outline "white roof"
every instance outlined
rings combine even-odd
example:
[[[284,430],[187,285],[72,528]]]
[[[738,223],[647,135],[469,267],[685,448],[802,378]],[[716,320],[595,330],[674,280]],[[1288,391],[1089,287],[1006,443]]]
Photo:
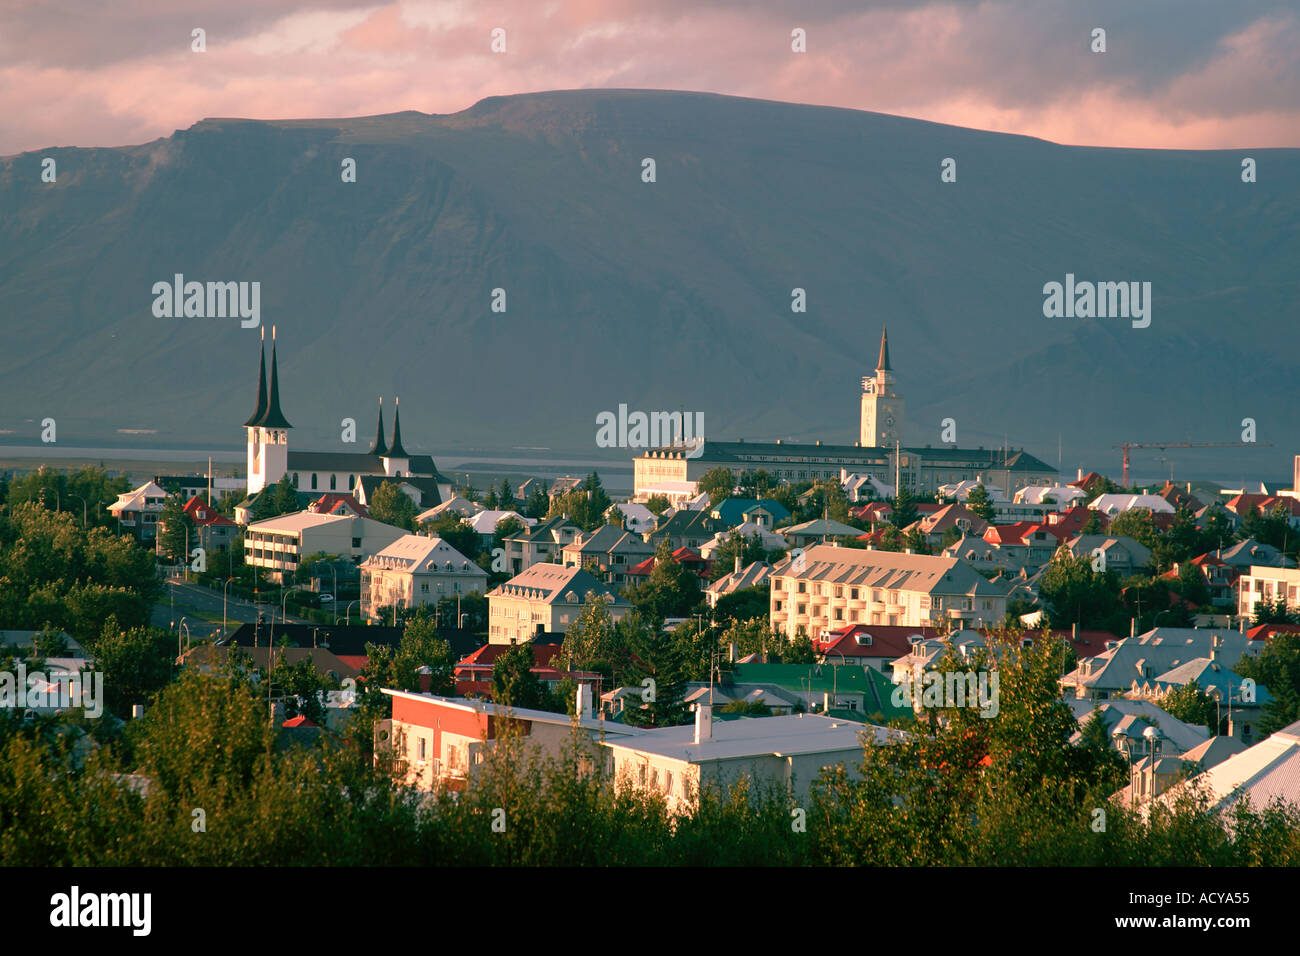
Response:
[[[1144,494],[1139,495],[1121,494],[1102,494],[1088,504],[1089,508],[1109,515],[1113,515],[1139,508],[1147,509],[1154,513],[1175,513],[1176,509],[1167,501],[1158,495]]]
[[[363,562],[359,567],[370,570],[395,570],[413,573],[466,573],[486,577],[486,573],[476,564],[439,537],[406,534],[401,537]]]
[[[354,520],[352,515],[320,514],[305,510],[251,523],[248,527],[249,531],[294,533],[299,533],[305,529]]]
[[[466,517],[475,515],[485,510],[484,507],[461,496],[455,495],[447,500],[417,515],[417,521],[423,522],[432,520],[447,512],[453,512]]]
[[[990,501],[1005,501],[1006,497],[1001,489],[990,483],[986,483],[976,479],[968,479],[955,483],[941,485],[938,490],[946,497],[954,498],[959,501],[966,501],[971,491],[979,485],[983,485]]]
[[[1221,810],[1246,795],[1255,810],[1260,810],[1278,799],[1300,806],[1300,721],[1274,733],[1261,742],[1194,777],[1190,783],[1203,785],[1207,790],[1213,807]],[[1167,791],[1160,799],[1170,804],[1187,784],[1181,784]]]
[[[692,763],[766,755],[785,756],[819,753],[837,754],[862,749],[861,735],[865,732],[873,742],[879,744],[905,737],[901,731],[821,715],[801,714],[784,716],[747,718],[727,721],[714,720],[711,725],[711,737],[700,744],[694,744],[695,724],[645,730],[636,740],[603,742],[608,747],[661,756]]]
[[[1049,496],[1058,504],[1086,497],[1086,492],[1078,487],[1066,485],[1033,485],[1023,487],[1015,492],[1014,503],[1033,504],[1042,504],[1045,498]]]
[[[145,498],[166,498],[167,492],[154,482],[150,481],[128,492],[118,494],[118,500],[107,508],[112,512],[127,510],[146,510]]]
[[[517,512],[512,510],[482,510],[467,520],[473,529],[480,534],[487,535],[494,533],[499,523],[509,517],[516,518],[525,529],[536,522],[531,522]]]

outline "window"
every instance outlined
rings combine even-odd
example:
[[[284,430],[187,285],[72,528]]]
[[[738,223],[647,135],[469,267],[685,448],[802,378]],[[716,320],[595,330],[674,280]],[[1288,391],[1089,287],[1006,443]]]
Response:
[[[423,736],[418,739],[418,759],[422,760],[426,760],[426,740]]]
[[[352,548],[360,548],[362,540],[360,537],[352,537]]]
[[[427,581],[421,583],[421,591],[426,594],[429,590],[429,585]]]
[[[312,473],[311,480],[311,490],[316,490],[318,485],[318,477],[316,473]]]
[[[850,588],[850,596],[851,600],[859,600],[859,588]]]
[[[332,491],[336,490],[337,484],[337,475],[331,473],[330,478],[330,490]]]
[[[299,472],[295,472],[292,480],[296,488],[301,486]]]

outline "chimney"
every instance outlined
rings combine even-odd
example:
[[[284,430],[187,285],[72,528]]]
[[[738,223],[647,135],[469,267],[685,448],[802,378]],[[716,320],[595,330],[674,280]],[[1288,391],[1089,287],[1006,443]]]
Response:
[[[729,660],[731,663],[735,663],[737,655],[737,644],[734,642],[730,642],[728,646],[729,650]]]
[[[1077,470],[1076,481],[1080,480],[1084,477],[1083,472],[1081,466]]]
[[[1129,637],[1133,639],[1136,635],[1136,619],[1131,617],[1130,622],[1130,633]]]
[[[1076,643],[1079,640],[1078,635],[1078,622],[1072,624],[1071,631],[1071,640]]]
[[[695,729],[694,742],[698,745],[705,740],[711,739],[712,705],[699,701],[695,706]]]
[[[591,719],[593,715],[592,710],[593,706],[592,689],[590,685],[585,683],[579,685],[576,692],[576,712],[578,717],[586,719]]]
[[[145,710],[145,705],[141,704],[136,704],[132,706],[132,718],[140,718],[144,716]]]
[[[432,669],[427,665],[423,665],[416,670],[419,692],[426,693],[430,692]]]
[[[828,713],[832,705],[831,696],[829,692],[823,692],[822,709],[822,713],[824,714]]]
[[[736,554],[734,558],[734,573],[738,574],[741,570],[741,554]]]
[[[270,702],[270,715],[273,725],[277,727],[281,726],[285,720],[283,703],[279,700]]]

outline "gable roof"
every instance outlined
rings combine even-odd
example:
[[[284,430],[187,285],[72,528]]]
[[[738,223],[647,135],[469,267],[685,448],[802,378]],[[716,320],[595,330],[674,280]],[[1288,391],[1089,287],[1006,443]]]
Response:
[[[632,606],[627,601],[585,569],[580,567],[568,567],[545,562],[539,562],[495,588],[489,593],[488,597],[521,597],[550,604],[562,601],[570,603],[586,603],[589,594],[608,596],[611,600],[610,606],[623,608]]]

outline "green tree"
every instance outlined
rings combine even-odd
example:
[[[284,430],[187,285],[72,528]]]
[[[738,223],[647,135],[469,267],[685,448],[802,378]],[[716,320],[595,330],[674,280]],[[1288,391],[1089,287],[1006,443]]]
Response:
[[[1213,698],[1201,690],[1198,682],[1194,680],[1183,686],[1167,692],[1159,701],[1159,706],[1174,717],[1187,723],[1206,727],[1212,736],[1219,733],[1216,704]]]
[[[430,535],[440,538],[457,551],[468,558],[473,559],[477,557],[481,549],[481,539],[477,531],[459,514],[445,512],[426,524],[425,528]]]
[[[1242,657],[1234,669],[1240,676],[1254,680],[1258,686],[1268,690],[1273,699],[1265,708],[1258,727],[1261,736],[1268,735],[1300,719],[1300,634],[1277,634],[1268,640],[1257,658]]]
[[[1155,524],[1151,511],[1144,508],[1136,508],[1119,514],[1111,520],[1106,533],[1111,536],[1128,536],[1154,551],[1162,540],[1162,532]]]
[[[103,673],[107,709],[119,718],[128,718],[134,704],[150,704],[155,694],[171,681],[176,653],[173,634],[159,628],[143,627],[122,628],[115,617],[109,616],[99,637],[88,646],[95,660],[95,669]]]
[[[503,478],[500,485],[500,489],[497,495],[500,509],[509,510],[515,508],[517,503],[512,486],[507,478]]]
[[[697,489],[701,492],[709,494],[711,508],[715,506],[733,495],[737,477],[727,468],[720,465],[705,472],[696,482]]]
[[[770,586],[765,584],[738,589],[723,595],[718,600],[713,610],[714,619],[724,626],[734,621],[747,621],[754,618],[766,617],[770,608]]]
[[[641,622],[627,633],[633,657],[629,685],[641,689],[641,701],[630,702],[624,711],[624,720],[632,726],[653,727],[675,726],[688,722],[689,712],[684,701],[687,676],[681,645],[671,637],[658,634],[656,629]]]
[[[660,493],[649,497],[646,502],[646,506],[649,511],[657,517],[662,515],[666,511],[670,505],[669,499]]]
[[[609,595],[591,595],[583,606],[576,619],[567,629],[559,656],[563,668],[567,670],[590,670],[599,662],[607,662],[610,658],[614,628],[609,607],[611,602]]]
[[[626,592],[628,598],[639,610],[647,622],[657,629],[667,617],[681,617],[689,614],[700,601],[700,588],[699,579],[694,572],[677,562],[672,555],[672,549],[668,539],[660,539],[656,550],[654,566],[648,579],[645,583],[631,587]]]
[[[544,703],[548,703],[546,692],[537,676],[532,669],[534,665],[534,651],[531,643],[522,643],[513,646],[498,658],[493,667],[493,700],[506,706],[521,709],[541,709]]]
[[[158,546],[161,553],[167,557],[170,563],[179,565],[188,561],[187,547],[198,547],[198,538],[193,521],[188,513],[183,510],[183,502],[179,495],[173,494],[167,496],[159,517]]]
[[[375,520],[409,531],[416,530],[416,517],[418,512],[414,502],[395,482],[383,481],[376,490],[369,504],[370,515]],[[468,552],[461,552],[472,558],[478,549]],[[441,517],[449,517],[449,513]]]
[[[965,503],[967,508],[985,521],[992,522],[996,515],[991,499],[983,484],[978,484],[969,493]]]
[[[897,492],[892,504],[890,522],[894,528],[901,530],[916,521],[919,517],[919,510],[916,506],[914,498],[906,487],[901,487]]]
[[[1084,555],[1076,557],[1062,548],[1054,556],[1040,579],[1039,591],[1041,597],[1051,605],[1050,617],[1053,628],[1064,628],[1076,623],[1083,628],[1103,628],[1114,615],[1117,607],[1119,586],[1116,574],[1112,568],[1102,572],[1093,570],[1091,557]]]
[[[428,677],[428,692],[441,696],[451,696],[455,694],[454,670],[457,660],[449,644],[438,635],[434,617],[426,606],[415,609],[406,619],[402,636],[396,648],[367,644],[368,684],[408,691],[422,691],[422,678]]]
[[[274,485],[273,502],[276,516],[295,513],[300,510],[298,497],[295,486],[290,476],[286,474]]]
[[[543,518],[548,514],[551,502],[543,482],[535,482],[534,487],[523,504],[522,511],[525,517],[537,519]]]
[[[747,567],[752,563],[766,560],[767,551],[757,531],[747,537],[733,531],[714,551],[709,575],[712,582],[734,572],[736,558],[739,557],[741,569]]]

